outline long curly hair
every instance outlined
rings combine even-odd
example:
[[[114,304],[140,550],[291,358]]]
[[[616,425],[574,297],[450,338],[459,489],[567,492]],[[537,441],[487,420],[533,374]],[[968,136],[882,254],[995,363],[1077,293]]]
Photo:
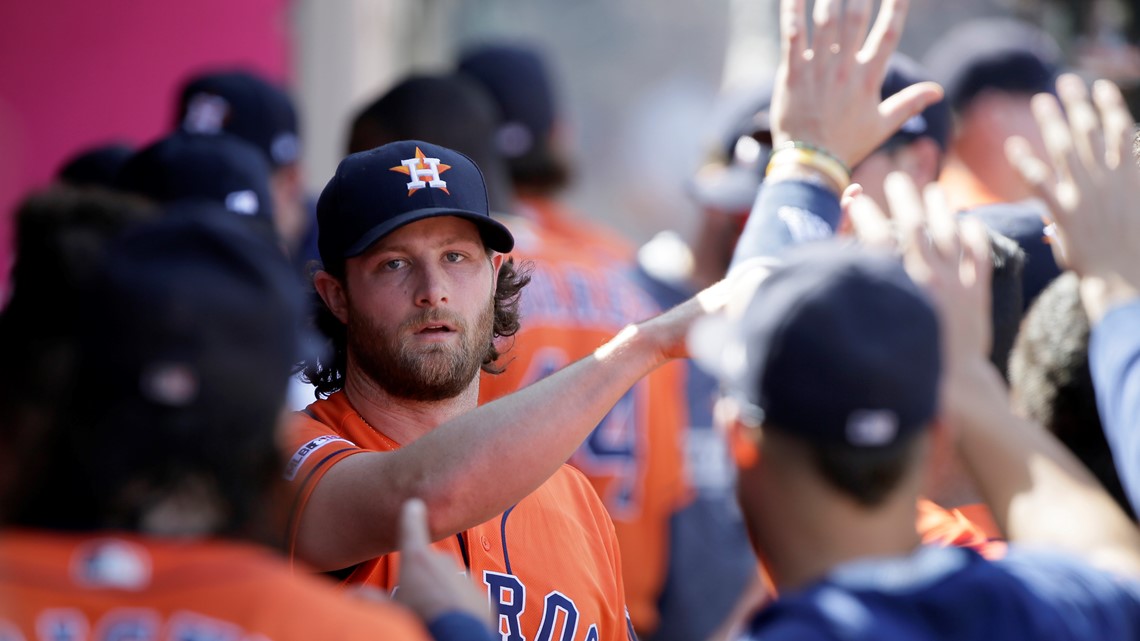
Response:
[[[323,348],[315,351],[321,355],[304,361],[297,368],[304,381],[314,385],[317,399],[324,398],[343,389],[347,366],[347,327],[331,311],[313,288],[312,297],[313,325],[324,342]],[[530,283],[533,266],[528,262],[516,266],[512,258],[507,258],[500,267],[494,298],[494,315],[492,336],[488,337],[487,348],[482,361],[482,370],[494,374],[502,373],[503,368],[496,364],[501,354],[496,345],[496,338],[514,336],[520,330],[519,305],[523,288]],[[344,263],[326,267],[326,271],[344,282]]]

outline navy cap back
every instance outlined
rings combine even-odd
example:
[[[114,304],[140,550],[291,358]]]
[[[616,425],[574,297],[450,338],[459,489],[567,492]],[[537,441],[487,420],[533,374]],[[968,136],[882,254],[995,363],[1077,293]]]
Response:
[[[203,74],[189,80],[180,93],[177,117],[178,126],[187,132],[205,134],[227,132],[250,142],[263,152],[274,167],[290,164],[298,160],[299,154],[298,126],[296,111],[291,99],[284,91],[251,72],[238,70]]]
[[[119,402],[214,412],[221,403],[234,411],[251,396],[282,402],[291,367],[302,353],[301,322],[305,308],[301,285],[278,247],[253,233],[232,216],[210,204],[199,204],[204,211],[194,216],[169,216],[127,232],[109,248],[106,263],[92,285],[80,343],[84,357],[110,384],[121,388]]]
[[[490,217],[486,187],[480,170],[470,158],[458,152],[426,142],[411,140],[394,142],[371,150],[350,155],[341,161],[333,177],[321,193],[317,207],[319,249],[322,261],[328,266],[365,252],[373,243],[401,226],[429,217],[456,216],[469,220],[478,225],[486,247],[506,254],[513,248],[513,238],[507,228]]]
[[[953,28],[931,46],[923,58],[923,64],[944,88],[946,100],[955,112],[961,111],[978,95],[987,90],[1027,94],[1054,91],[1053,85],[1063,59],[1060,47],[1049,34],[1033,25],[1019,20],[1006,18],[986,18],[967,22]]]
[[[721,347],[712,365],[724,382],[765,425],[818,444],[863,447],[888,447],[927,425],[935,413],[940,372],[940,340],[936,314],[926,295],[910,280],[897,257],[828,242],[802,246],[786,254],[787,261],[759,285],[741,318],[721,341]]]
[[[81,150],[67,160],[58,170],[57,175],[61,181],[76,187],[100,187],[113,189],[119,172],[126,162],[136,152],[133,148],[123,143],[110,143]]]
[[[518,44],[497,43],[483,45],[469,49],[460,57],[458,70],[469,75],[486,87],[499,106],[502,113],[502,124],[497,135],[497,144],[501,153],[510,158],[521,157],[545,142],[555,123],[555,99],[549,75],[544,62],[535,48]]]
[[[230,135],[199,135],[176,132],[139,151],[125,164],[117,180],[119,189],[145,196],[162,204],[188,200],[202,200],[219,204],[231,212],[247,218],[256,224],[273,229],[272,202],[269,192],[270,168],[262,154],[249,143]]]

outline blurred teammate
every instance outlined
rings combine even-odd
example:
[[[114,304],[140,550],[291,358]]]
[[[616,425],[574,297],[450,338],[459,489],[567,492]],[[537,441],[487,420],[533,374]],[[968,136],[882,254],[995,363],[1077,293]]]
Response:
[[[315,223],[304,189],[300,165],[300,135],[296,110],[292,100],[287,93],[255,73],[245,70],[222,70],[200,73],[186,80],[179,91],[176,118],[177,128],[187,132],[206,135],[225,132],[243,139],[261,150],[271,166],[270,189],[275,226],[287,253],[302,268],[306,261],[315,257],[312,236]]]
[[[73,311],[83,320],[56,344],[67,354],[56,385],[65,400],[40,428],[41,463],[27,467],[0,540],[0,631],[16,638],[230,637],[301,638],[329,635],[339,638],[427,638],[424,629],[408,612],[389,605],[349,600],[318,580],[293,574],[284,560],[255,543],[265,533],[282,464],[278,444],[286,382],[298,349],[302,303],[292,274],[275,246],[254,236],[227,212],[214,208],[195,217],[172,217],[122,233],[76,291]],[[452,605],[433,621],[442,638],[488,638],[475,609],[462,605],[458,585],[439,582],[439,599]]]

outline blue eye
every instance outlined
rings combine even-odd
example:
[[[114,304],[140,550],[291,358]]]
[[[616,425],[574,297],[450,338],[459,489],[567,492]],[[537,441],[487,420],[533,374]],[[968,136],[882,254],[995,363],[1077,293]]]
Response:
[[[393,259],[383,263],[383,268],[390,271],[398,270],[406,265],[407,261],[400,259]]]
[[[445,255],[445,259],[449,262],[458,262],[463,261],[464,257],[461,253],[457,252],[447,252]]]

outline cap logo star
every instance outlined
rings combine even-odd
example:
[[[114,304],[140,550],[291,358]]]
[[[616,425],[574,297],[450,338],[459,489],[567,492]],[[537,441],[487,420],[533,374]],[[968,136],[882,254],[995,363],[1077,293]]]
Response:
[[[450,195],[446,182],[440,178],[441,174],[449,170],[451,166],[441,163],[439,159],[426,157],[417,145],[414,158],[402,160],[400,166],[390,168],[389,170],[409,176],[411,180],[407,183],[408,197],[423,188],[437,188]]]

